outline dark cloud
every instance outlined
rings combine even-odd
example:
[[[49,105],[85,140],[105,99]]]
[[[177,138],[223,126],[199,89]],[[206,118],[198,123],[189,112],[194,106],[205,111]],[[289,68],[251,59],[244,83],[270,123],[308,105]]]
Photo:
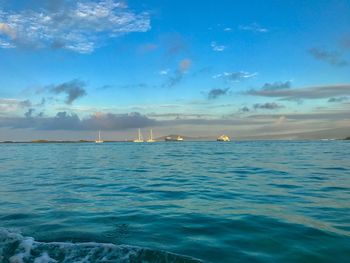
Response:
[[[83,82],[78,80],[71,80],[73,81],[63,83],[56,86],[50,87],[50,92],[56,94],[63,94],[67,95],[65,103],[70,105],[71,104],[77,99],[86,95],[87,94],[84,88],[87,85]]]
[[[34,108],[29,108],[27,112],[24,113],[26,114],[24,114],[26,118],[28,118],[32,117],[32,115],[35,110]]]
[[[118,87],[125,89],[136,89],[140,88],[141,89],[149,87],[150,86],[146,83],[136,83],[134,84],[129,84],[121,85]]]
[[[190,113],[179,113],[173,112],[175,113],[151,113],[147,115],[150,117],[152,117],[166,119],[172,118],[179,119],[187,119],[192,118],[190,119],[197,118],[201,118],[211,116],[210,114],[206,114]]]
[[[29,107],[33,104],[28,100],[23,100],[25,101],[20,101],[19,104],[21,107]]]
[[[102,113],[98,113],[91,115],[86,118],[80,118],[76,113],[58,112],[54,117],[44,117],[43,114],[33,115],[34,111],[30,111],[24,117],[0,117],[0,128],[3,127],[14,129],[29,129],[45,131],[57,131],[61,130],[72,131],[85,131],[106,130],[121,131],[131,129],[150,127],[156,126],[161,127],[181,125],[253,125],[255,124],[268,123],[262,119],[257,121],[250,119],[245,120],[241,119],[236,120],[223,118],[209,119],[207,115],[197,114],[172,114],[162,117],[175,118],[171,120],[156,120],[136,112],[125,114]]]
[[[182,71],[176,70],[173,74],[168,76],[167,81],[161,86],[169,88],[173,87],[177,85],[182,81],[183,77],[183,73],[181,72]]]
[[[266,103],[260,104],[258,103],[253,106],[255,110],[259,109],[270,110],[274,110],[282,108],[284,108],[284,106],[276,103],[274,102],[270,103]]]
[[[343,102],[349,100],[349,97],[343,96],[341,97],[333,97],[328,100],[328,102],[335,103],[339,102]]]
[[[341,42],[341,47],[346,50],[350,49],[350,36],[343,38]]]
[[[173,73],[174,74],[167,74],[167,78],[165,82],[165,83],[162,84],[162,87],[166,87],[169,88],[173,87],[177,85],[183,80],[184,76],[189,69],[190,69],[192,65],[192,61],[189,59],[184,59],[179,62],[178,67]]]
[[[179,119],[160,121],[162,122],[158,122],[158,126],[169,126],[186,125],[190,126],[197,125],[214,126],[225,125],[231,126],[232,125],[254,125],[268,123],[270,122],[270,120],[264,121],[266,120],[257,120],[245,118],[231,119],[233,118],[218,118],[214,119],[204,118],[193,118],[185,119],[177,118]]]
[[[80,118],[76,113],[59,112],[53,117],[43,117],[42,113],[37,116],[33,116],[33,109],[26,113],[24,117],[6,117],[0,118],[0,127],[7,127],[16,129],[23,128],[27,128],[39,130],[97,130],[101,129],[106,130],[123,130],[133,128],[141,128],[156,125],[156,121],[136,112],[127,114],[99,113],[90,116],[86,118]]]
[[[249,107],[245,106],[241,108],[240,107],[239,112],[241,112],[245,113],[250,112],[250,111]]]
[[[44,99],[43,97],[40,102],[35,105],[35,106],[39,107],[43,107],[45,105],[46,101],[45,97]]]
[[[348,64],[348,62],[342,58],[340,54],[336,52],[331,52],[324,50],[316,48],[313,48],[308,50],[309,54],[315,58],[315,59],[326,62],[331,65],[340,67],[347,66]]]
[[[212,67],[208,66],[206,67],[204,67],[200,69],[192,74],[192,77],[196,77],[202,75],[212,73],[210,72],[214,69]]]
[[[304,88],[294,89],[267,89],[255,90],[253,89],[246,92],[245,94],[249,95],[267,97],[272,97],[279,98],[283,100],[290,100],[313,99],[319,99],[335,97],[340,96],[350,96],[350,84],[345,84],[343,85],[338,85],[320,86]]]
[[[113,88],[113,86],[111,85],[106,84],[106,85],[101,86],[96,89],[98,90],[108,90]]]
[[[23,100],[11,99],[0,98],[0,110],[4,110],[3,111],[11,109],[22,108],[27,108],[32,106],[32,105],[31,101],[27,100]]]
[[[227,89],[213,89],[208,92],[207,98],[210,100],[215,99],[221,96],[227,95],[229,90],[229,88],[225,88]]]
[[[262,88],[262,90],[276,90],[287,89],[291,88],[291,82],[289,81],[285,81],[287,82],[279,82],[269,83],[265,83]]]
[[[333,121],[337,121],[350,120],[350,111],[348,110],[327,110],[323,112],[316,111],[318,112],[304,113],[295,113],[283,114],[284,117],[290,121],[314,121],[316,120],[326,122]],[[274,119],[278,118],[282,115],[278,114],[262,114],[260,115],[250,115],[249,118],[256,120],[262,119],[260,120]]]
[[[134,128],[139,128],[148,127],[156,124],[155,120],[148,118],[148,117],[137,112],[125,114],[115,114],[111,113],[103,114],[97,114],[93,115],[88,118],[81,121],[81,125],[82,129],[90,129],[94,130],[98,129],[113,130],[120,130]]]
[[[240,81],[242,80],[251,78],[257,75],[257,73],[253,73],[242,71],[239,71],[235,72],[226,72],[213,76],[213,78],[221,78],[227,81],[232,82],[232,81],[235,82]]]
[[[164,43],[162,44],[165,48],[165,52],[167,56],[176,56],[181,54],[187,51],[188,47],[187,43],[185,39],[182,35],[178,33],[173,33],[175,34],[168,35],[164,37],[162,41]]]

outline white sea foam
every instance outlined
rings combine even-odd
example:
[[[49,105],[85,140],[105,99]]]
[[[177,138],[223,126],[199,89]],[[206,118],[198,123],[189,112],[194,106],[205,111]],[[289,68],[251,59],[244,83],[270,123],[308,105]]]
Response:
[[[112,262],[116,263],[149,262],[200,262],[199,260],[194,259],[170,253],[132,246],[124,245],[119,245],[100,243],[80,243],[58,242],[53,242],[47,243],[35,241],[33,237],[25,237],[16,231],[0,228],[0,262],[19,263],[103,263]]]

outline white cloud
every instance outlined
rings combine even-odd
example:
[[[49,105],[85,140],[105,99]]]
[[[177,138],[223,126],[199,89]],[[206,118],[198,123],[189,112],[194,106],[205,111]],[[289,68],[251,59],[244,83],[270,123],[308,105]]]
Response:
[[[248,72],[244,71],[238,71],[236,72],[225,72],[218,74],[217,74],[212,77],[216,79],[218,78],[222,78],[228,81],[232,81],[237,82],[241,80],[248,79],[256,76],[258,73],[255,72],[253,73]]]
[[[164,69],[160,71],[159,74],[162,75],[168,75],[170,70],[168,69]]]
[[[233,30],[231,29],[233,28],[228,27],[224,28],[225,33],[226,32],[229,32]]]
[[[240,24],[239,29],[245,31],[250,31],[260,33],[267,33],[269,30],[268,29],[261,26],[257,23],[251,23],[253,24],[245,25],[241,25]]]
[[[214,40],[212,43],[211,41],[211,46],[213,51],[221,52],[225,50],[227,47],[223,45],[218,45]]]
[[[15,46],[8,42],[4,41],[0,39],[0,48],[8,49],[9,48],[14,48]]]
[[[0,115],[7,112],[15,112],[22,109],[28,108],[32,106],[31,102],[28,100],[22,100],[6,98],[0,98]]]
[[[39,48],[51,47],[52,48],[62,48],[81,53],[90,53],[103,44],[106,39],[118,37],[120,35],[132,32],[145,32],[151,29],[149,14],[145,12],[137,14],[132,11],[122,2],[111,0],[101,0],[97,2],[89,1],[79,2],[68,6],[64,6],[56,11],[51,12],[43,9],[39,11],[29,10],[24,10],[15,12],[0,10],[0,47],[4,48],[24,45]]]
[[[284,124],[288,121],[287,120],[286,116],[281,116],[274,122],[274,126],[275,125],[279,126]]]

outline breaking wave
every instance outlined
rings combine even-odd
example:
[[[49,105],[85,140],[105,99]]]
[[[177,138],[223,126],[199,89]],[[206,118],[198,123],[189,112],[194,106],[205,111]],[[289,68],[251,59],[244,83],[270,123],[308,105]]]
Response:
[[[94,242],[84,243],[54,242],[47,243],[35,241],[33,237],[26,237],[15,231],[2,228],[0,228],[0,263],[70,263],[74,262],[85,263],[112,263],[147,262],[196,263],[201,261],[196,259],[171,253],[133,246],[108,244],[104,243],[92,243]]]

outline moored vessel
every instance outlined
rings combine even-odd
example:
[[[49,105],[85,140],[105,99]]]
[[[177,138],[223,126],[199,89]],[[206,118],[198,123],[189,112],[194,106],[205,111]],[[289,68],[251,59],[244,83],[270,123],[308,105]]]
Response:
[[[138,129],[138,138],[132,141],[137,143],[144,142],[143,138],[142,137],[141,131],[142,130]]]
[[[217,140],[218,141],[220,141],[225,142],[230,141],[230,137],[226,135],[222,135],[218,137]]]
[[[150,132],[150,136],[148,140],[146,141],[150,143],[152,142],[156,142],[153,138],[153,132],[151,128]]]
[[[183,137],[182,137],[178,135],[179,136],[167,136],[165,137],[165,141],[183,141],[184,140]]]
[[[95,140],[95,143],[102,143],[105,141],[101,140],[101,131],[99,131],[99,135],[97,140]]]

